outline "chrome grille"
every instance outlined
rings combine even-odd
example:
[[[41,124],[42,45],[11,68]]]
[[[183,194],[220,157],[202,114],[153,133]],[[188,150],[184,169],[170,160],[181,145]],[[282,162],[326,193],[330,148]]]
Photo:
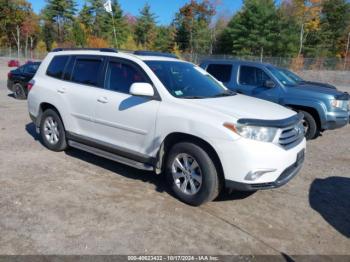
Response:
[[[303,140],[304,136],[304,128],[301,122],[299,122],[299,123],[287,128],[283,129],[279,138],[279,144],[283,147],[288,149],[299,143]]]

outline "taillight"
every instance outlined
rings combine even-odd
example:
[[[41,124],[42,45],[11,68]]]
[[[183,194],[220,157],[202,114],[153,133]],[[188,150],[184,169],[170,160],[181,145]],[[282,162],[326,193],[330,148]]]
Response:
[[[11,72],[8,72],[8,76],[7,74],[8,78],[9,80],[12,76]]]
[[[34,80],[30,80],[27,85],[27,88],[28,92],[32,89],[35,83],[35,81]]]

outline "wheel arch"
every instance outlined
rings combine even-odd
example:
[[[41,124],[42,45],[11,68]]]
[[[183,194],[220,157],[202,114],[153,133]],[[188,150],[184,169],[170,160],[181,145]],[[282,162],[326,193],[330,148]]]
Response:
[[[189,134],[180,132],[175,132],[167,135],[164,139],[157,154],[155,168],[157,173],[160,173],[164,171],[166,157],[169,152],[174,145],[181,142],[188,142],[193,143],[199,146],[205,150],[213,160],[215,166],[218,172],[220,184],[221,188],[224,184],[224,173],[221,161],[218,154],[213,146],[207,141],[201,138],[194,135]]]
[[[322,123],[321,119],[320,114],[316,108],[306,106],[298,105],[287,104],[286,106],[293,109],[297,111],[301,111],[299,110],[305,111],[311,114],[314,118],[316,122],[317,126],[319,130],[322,130]]]
[[[35,123],[37,127],[39,127],[41,122],[41,119],[43,114],[47,109],[51,109],[55,111],[59,116],[64,126],[65,126],[64,121],[58,109],[53,104],[46,102],[42,102],[39,106],[39,113]]]

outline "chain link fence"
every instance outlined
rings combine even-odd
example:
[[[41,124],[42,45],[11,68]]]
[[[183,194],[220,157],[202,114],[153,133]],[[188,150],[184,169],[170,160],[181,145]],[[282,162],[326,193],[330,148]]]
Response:
[[[346,59],[342,58],[306,58],[298,57],[300,58],[282,57],[267,57],[245,56],[241,57],[237,56],[223,54],[221,55],[209,55],[195,54],[185,53],[180,55],[180,57],[185,60],[198,64],[203,60],[208,59],[225,59],[240,60],[253,61],[267,63],[272,64],[279,67],[289,68],[295,71],[316,70],[321,70],[350,71],[350,56]],[[30,50],[26,52],[23,50],[21,50],[18,55],[17,49],[11,48],[0,48],[0,57],[4,57],[10,59],[17,59],[21,61],[32,60],[40,60],[44,58],[47,53],[46,51]]]
[[[6,47],[8,48],[0,47],[0,57],[8,58],[9,60],[14,59],[22,61],[25,60],[41,60],[45,57],[47,53],[46,51],[30,50],[24,51],[26,50],[20,50],[19,54],[18,51],[16,48],[12,48]]]
[[[350,71],[350,56],[346,59],[342,58],[305,58],[301,57],[297,58],[275,57],[266,57],[246,56],[242,57],[230,55],[209,55],[187,54],[181,54],[181,58],[194,63],[199,64],[202,60],[211,59],[220,59],[225,60],[229,59],[234,60],[240,60],[260,62],[271,64],[279,67],[288,68],[292,69],[296,71],[313,70],[327,70],[346,71]]]

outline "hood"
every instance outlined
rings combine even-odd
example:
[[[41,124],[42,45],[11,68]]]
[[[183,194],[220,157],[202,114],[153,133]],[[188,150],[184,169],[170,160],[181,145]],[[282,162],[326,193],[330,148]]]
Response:
[[[301,85],[307,85],[317,87],[324,87],[334,89],[338,89],[335,86],[327,83],[316,82],[312,81],[304,81],[299,84]]]
[[[225,114],[229,116],[232,116],[238,119],[242,118],[246,118],[266,120],[280,120],[288,118],[296,114],[295,112],[277,104],[263,100],[239,94],[236,95],[225,97],[202,99],[192,99],[187,101],[197,106],[202,107],[204,111],[209,110]]]
[[[327,95],[335,97],[340,96],[344,94],[343,92],[336,90],[338,89],[334,89],[327,87],[318,85],[302,84],[303,85],[289,86],[288,85],[287,90],[291,90],[295,91],[300,92],[300,95],[302,95],[306,93],[321,94]]]

